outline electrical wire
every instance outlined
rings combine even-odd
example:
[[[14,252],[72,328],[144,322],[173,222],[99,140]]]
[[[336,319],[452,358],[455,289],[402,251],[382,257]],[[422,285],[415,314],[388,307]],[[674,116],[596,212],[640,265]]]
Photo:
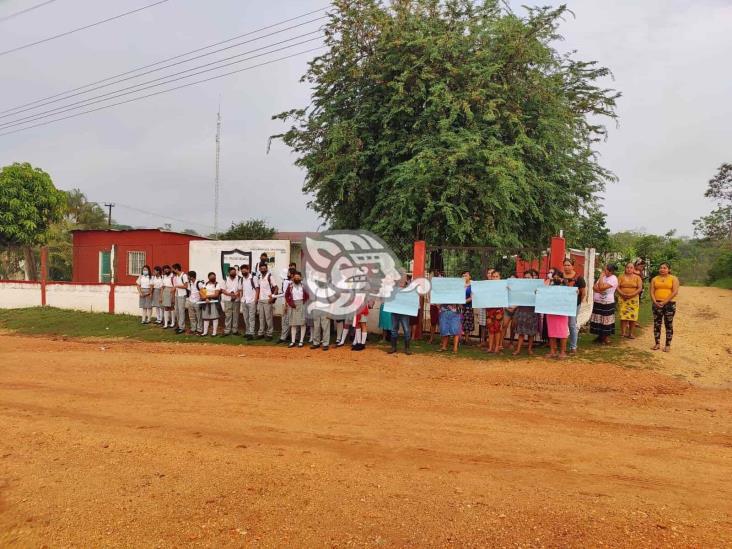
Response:
[[[74,118],[91,113],[144,99],[185,88],[198,84],[203,83],[271,64],[323,49],[326,46],[319,46],[292,54],[226,73],[188,83],[168,89],[110,104],[86,111],[21,128],[16,129],[8,132],[0,133],[0,137],[47,125],[64,120]]]
[[[30,107],[24,108],[11,113],[0,115],[0,119],[15,116],[24,112],[33,111],[39,108],[66,100],[127,81],[132,80],[159,71],[186,63],[246,44],[253,42],[296,28],[324,19],[324,16],[318,18],[255,38],[241,42],[207,53],[203,54],[181,61],[167,65],[131,76],[117,80],[82,91]],[[196,67],[169,76],[174,76],[185,72],[217,63],[233,59],[236,57],[257,51],[269,46],[264,47],[249,51]],[[319,30],[309,33],[302,34],[281,42],[277,42],[270,45],[276,45],[321,31]],[[42,111],[31,116],[53,111],[53,108],[48,111]],[[65,107],[80,103],[76,102],[63,106]],[[102,96],[97,96],[89,99],[94,99]],[[131,88],[122,88],[120,91]],[[152,80],[145,83],[156,81]],[[0,123],[1,126],[5,123]],[[17,120],[24,120],[22,118]]]
[[[156,87],[182,80],[261,57],[321,39],[321,31],[317,30],[298,37],[252,50],[252,52],[267,48],[290,41],[294,39],[314,34],[319,36],[268,51],[215,67],[202,70],[183,76],[179,75],[244,55],[249,52],[211,63],[206,64],[183,71],[110,92],[98,96],[46,111],[46,114],[39,113],[1,124],[0,130],[18,126],[74,110],[101,103]],[[161,80],[165,81],[152,84]],[[178,78],[171,78],[178,75]]]
[[[2,17],[0,17],[0,23],[2,23],[18,16],[28,13],[46,5],[51,4],[57,0],[48,0],[41,3],[16,12]]]
[[[22,50],[44,43],[84,30],[133,14],[169,1],[171,0],[158,0],[157,2],[132,10],[80,27],[49,37],[29,43],[9,49],[4,51],[0,51],[0,56],[2,56]]]
[[[196,53],[248,36],[303,18],[328,9],[329,5],[325,7],[315,10],[253,30],[243,34],[196,49],[146,65],[93,82],[53,95],[26,103],[13,108],[0,111],[1,114],[16,110],[78,91],[105,82],[143,70]]]
[[[208,229],[213,229],[214,226],[203,223],[199,223],[159,214],[123,204],[116,202],[115,203],[116,206],[121,207],[125,209],[148,215],[189,225],[195,225],[201,227],[205,227]]]

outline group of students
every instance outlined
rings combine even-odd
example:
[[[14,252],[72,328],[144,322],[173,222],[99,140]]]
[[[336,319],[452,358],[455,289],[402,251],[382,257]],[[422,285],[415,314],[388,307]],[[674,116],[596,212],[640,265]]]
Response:
[[[479,329],[479,347],[484,349],[489,353],[502,353],[507,335],[514,355],[520,354],[525,342],[528,354],[533,354],[533,346],[538,336],[549,342],[550,350],[549,357],[566,358],[568,346],[570,353],[577,353],[578,329],[576,317],[535,313],[534,307],[528,306],[476,309],[472,307],[471,276],[470,271],[464,271],[462,275],[465,285],[465,304],[459,305],[446,304],[430,306],[430,344],[433,340],[434,335],[437,330],[441,338],[440,351],[446,351],[452,336],[452,350],[457,354],[460,341],[469,342],[470,335],[474,332],[476,316]],[[578,311],[586,291],[586,283],[583,277],[574,271],[574,259],[568,258],[564,261],[562,270],[550,269],[544,284],[577,287],[577,305]],[[487,270],[485,276],[485,280],[501,280],[501,272],[492,268]],[[539,273],[533,269],[529,269],[522,276],[527,279],[539,279]]]
[[[306,305],[310,297],[302,282],[302,275],[292,262],[283,274],[281,288],[270,271],[268,254],[262,253],[255,272],[251,271],[249,265],[231,266],[224,280],[218,281],[215,272],[209,272],[205,280],[199,280],[195,271],[183,272],[180,264],[158,267],[144,266],[136,282],[141,313],[141,323],[161,325],[165,329],[174,329],[179,334],[187,333],[203,337],[208,336],[210,327],[212,337],[218,336],[219,322],[223,319],[223,337],[239,334],[240,318],[246,340],[259,339],[274,340],[274,307],[278,299],[282,299],[284,308],[279,343],[289,343],[289,347],[304,347],[308,333],[311,348],[327,351],[330,346],[332,324],[335,324],[336,347],[343,347],[353,326],[352,350],[360,351],[366,348],[368,307],[364,306],[350,323],[342,320],[337,320],[325,313],[306,314]],[[186,316],[190,327],[186,331]]]

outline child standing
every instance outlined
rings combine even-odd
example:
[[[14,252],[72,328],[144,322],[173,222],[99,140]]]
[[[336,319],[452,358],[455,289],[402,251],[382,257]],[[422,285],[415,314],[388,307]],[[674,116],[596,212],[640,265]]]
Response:
[[[163,310],[162,301],[163,281],[162,270],[160,266],[154,266],[154,274],[152,278],[153,291],[152,298],[152,308],[154,309],[156,318],[155,324],[161,325],[163,321]]]
[[[501,306],[497,308],[488,308],[486,312],[486,319],[488,335],[488,342],[487,353],[499,353],[502,349],[503,326],[504,310]],[[494,270],[491,274],[491,280],[500,280],[500,273],[498,270]]]
[[[203,327],[202,336],[207,336],[209,324],[212,320],[213,325],[212,337],[216,337],[220,315],[219,299],[221,294],[221,287],[217,281],[215,273],[211,272],[208,275],[208,281],[201,290]]]
[[[140,275],[137,279],[136,284],[139,296],[139,306],[141,310],[141,323],[146,324],[150,323],[152,315],[152,303],[153,283],[149,266],[145,264]]]
[[[175,320],[173,316],[173,308],[175,297],[175,290],[173,280],[173,275],[169,265],[163,265],[162,290],[163,322],[163,328],[175,328]]]
[[[566,349],[567,351],[567,340],[569,336],[569,330],[568,317],[565,315],[546,314],[545,316],[550,348],[550,352],[547,358],[556,358],[563,359],[567,358]],[[557,271],[553,276],[552,285],[557,286],[563,286],[567,284],[561,272]]]
[[[285,300],[288,306],[289,320],[289,327],[291,342],[288,347],[292,349],[296,345],[300,348],[304,347],[305,331],[305,303],[309,300],[309,296],[302,283],[302,277],[300,272],[295,271],[285,293]],[[299,330],[299,342],[297,342],[298,328]]]

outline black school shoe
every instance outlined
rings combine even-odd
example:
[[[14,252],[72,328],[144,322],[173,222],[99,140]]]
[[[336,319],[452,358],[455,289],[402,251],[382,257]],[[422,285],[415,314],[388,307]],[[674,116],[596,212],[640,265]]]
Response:
[[[312,344],[310,347],[310,349],[317,349],[321,347],[321,345],[319,344]]]
[[[329,350],[329,346],[328,345],[324,345],[322,348],[323,351],[327,351]]]

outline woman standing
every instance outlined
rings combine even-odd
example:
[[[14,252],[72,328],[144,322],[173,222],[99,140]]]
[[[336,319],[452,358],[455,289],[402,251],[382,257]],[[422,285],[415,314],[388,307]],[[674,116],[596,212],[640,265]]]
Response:
[[[538,326],[537,315],[533,306],[518,306],[515,313],[516,325],[516,332],[518,335],[518,339],[515,351],[513,353],[514,356],[520,354],[523,344],[525,338],[528,344],[528,354],[533,356],[533,343],[538,330]],[[524,273],[524,278],[529,279],[535,279],[539,275],[532,268]]]
[[[208,275],[208,281],[200,291],[203,325],[202,336],[207,336],[208,332],[209,322],[213,322],[212,336],[216,338],[219,320],[221,313],[219,302],[222,289],[216,278],[216,274],[211,271]]]
[[[617,267],[613,264],[608,264],[605,269],[593,287],[594,292],[593,297],[593,309],[590,321],[590,332],[598,337],[594,341],[603,344],[609,344],[609,337],[615,333],[615,293],[618,286],[618,280],[616,276]]]
[[[547,358],[554,358],[565,359],[567,356],[566,352],[569,329],[568,317],[564,315],[547,314],[545,315],[550,348],[550,352]],[[552,281],[552,285],[559,286],[566,285],[566,280],[561,272],[557,270]]]
[[[618,307],[621,323],[621,336],[634,340],[633,329],[639,317],[640,301],[640,297],[643,287],[643,283],[641,277],[637,274],[633,263],[628,263],[625,268],[625,272],[619,277],[618,292]]]
[[[140,275],[136,280],[136,284],[139,296],[139,307],[141,310],[141,323],[146,324],[150,323],[152,315],[152,305],[153,281],[149,266],[145,264]]]
[[[463,307],[462,330],[463,332],[464,342],[467,343],[474,329],[474,317],[472,303],[471,276],[469,271],[465,271],[461,274],[465,284],[465,291],[466,301]]]
[[[581,304],[585,297],[587,284],[584,278],[575,271],[575,260],[572,258],[566,258],[563,263],[563,272],[564,284],[568,286],[577,288],[578,293],[577,298],[577,315],[579,315]],[[577,323],[577,316],[568,318],[569,338],[568,344],[570,353],[576,353],[577,351],[579,329]]]
[[[678,294],[680,283],[677,277],[671,274],[671,268],[669,264],[664,262],[660,264],[658,275],[651,280],[651,289],[652,307],[654,322],[654,334],[655,344],[652,350],[660,350],[660,344],[662,322],[665,326],[666,334],[664,352],[669,352],[673,336],[673,323],[676,310],[676,304],[675,299]]]

